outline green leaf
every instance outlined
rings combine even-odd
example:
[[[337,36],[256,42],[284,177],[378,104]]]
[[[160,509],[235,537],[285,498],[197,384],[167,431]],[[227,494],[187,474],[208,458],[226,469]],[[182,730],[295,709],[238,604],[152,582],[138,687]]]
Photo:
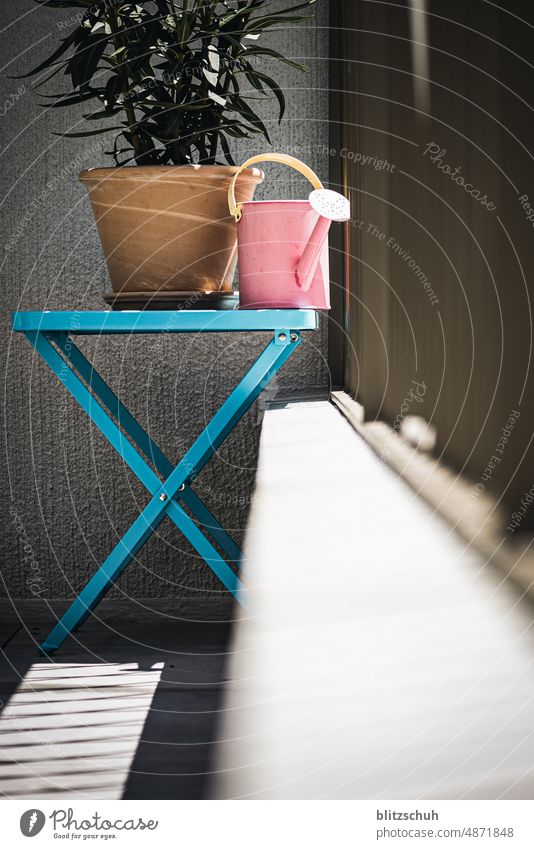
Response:
[[[83,42],[81,47],[76,51],[69,61],[65,73],[70,74],[72,81],[73,87],[77,88],[85,84],[89,83],[98,66],[101,57],[108,42],[107,36],[95,35],[91,35]]]
[[[239,127],[230,127],[225,131],[230,137],[241,139],[246,138],[250,138],[251,133],[255,134],[261,132],[253,128],[249,128],[245,131]]]
[[[83,118],[88,121],[101,120],[105,119],[122,111],[122,106],[109,111],[105,109],[96,111],[96,112],[84,114]]]
[[[90,131],[86,131],[73,133],[52,133],[53,135],[68,138],[80,138],[98,135],[122,129],[120,126],[112,126],[110,127],[102,128]]]
[[[177,104],[173,103],[169,104],[169,101],[145,100],[136,101],[136,107],[144,107],[142,108],[150,107],[159,108],[161,112],[170,113],[177,110],[196,111],[203,111],[207,109],[205,103],[198,104],[188,103]]]
[[[227,42],[234,47],[238,54],[244,53],[243,46],[240,41],[235,38],[233,34],[220,32],[218,36],[219,46],[221,41]]]
[[[304,71],[308,70],[306,66],[286,58],[276,51],[269,48],[257,46],[248,48],[246,52],[246,56],[269,56],[278,60],[298,70]]]
[[[277,99],[279,106],[279,123],[280,123],[285,112],[286,103],[284,95],[280,88],[271,77],[270,77],[256,70],[246,73],[247,78],[257,89],[257,85],[254,85],[254,80],[261,81],[267,85]]]
[[[104,109],[111,114],[111,112],[116,102],[117,98],[121,92],[126,82],[126,78],[121,74],[112,74],[106,84],[104,94]]]
[[[281,15],[285,15],[303,9],[308,8],[316,2],[316,0],[305,0],[307,1],[280,11],[276,14]]]
[[[269,143],[271,143],[270,137],[267,129],[263,122],[260,118],[242,98],[234,95],[230,95],[229,98],[231,100],[232,108],[247,119],[251,123],[253,128],[258,128],[263,134]]]
[[[39,5],[54,8],[66,8],[70,7],[81,8],[88,8],[94,5],[94,0],[70,0],[67,2],[64,0],[34,0]]]
[[[220,143],[227,163],[231,165],[235,165],[235,162],[231,155],[229,147],[228,142],[223,132],[219,132],[219,137]]]

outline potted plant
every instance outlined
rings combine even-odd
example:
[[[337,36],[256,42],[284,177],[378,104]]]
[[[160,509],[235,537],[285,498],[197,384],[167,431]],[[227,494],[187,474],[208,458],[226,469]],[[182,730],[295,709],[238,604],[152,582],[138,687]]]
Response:
[[[306,68],[261,44],[261,34],[278,25],[301,22],[310,16],[302,13],[314,0],[271,12],[269,0],[230,0],[224,2],[201,0],[139,0],[133,3],[122,0],[36,0],[41,6],[76,9],[75,25],[56,50],[25,76],[46,75],[38,87],[60,72],[70,78],[69,92],[43,95],[51,108],[85,105],[86,128],[62,134],[73,139],[105,133],[113,137],[106,154],[113,158],[114,167],[90,169],[79,175],[88,190],[115,296],[154,298],[154,292],[183,293],[231,293],[236,260],[236,228],[227,208],[227,190],[235,169],[230,140],[262,135],[270,142],[267,128],[253,108],[254,99],[274,96],[278,103],[278,117],[281,121],[286,106],[283,93],[275,81],[256,66],[266,56],[300,69]],[[251,168],[238,177],[237,200],[250,201],[263,173]]]

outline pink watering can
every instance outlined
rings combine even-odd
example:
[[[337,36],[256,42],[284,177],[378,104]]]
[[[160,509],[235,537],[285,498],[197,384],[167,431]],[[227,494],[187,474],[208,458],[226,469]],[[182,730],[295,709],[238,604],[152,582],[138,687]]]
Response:
[[[230,212],[238,223],[239,298],[241,308],[251,309],[270,308],[305,308],[330,309],[329,284],[328,233],[332,221],[346,221],[350,216],[350,203],[343,195],[325,189],[316,174],[307,165],[286,154],[274,153],[255,156],[243,163],[233,177],[228,194]],[[314,188],[307,200],[250,201],[237,204],[235,198],[235,183],[240,172],[251,165],[263,161],[280,162],[293,168],[305,176]]]

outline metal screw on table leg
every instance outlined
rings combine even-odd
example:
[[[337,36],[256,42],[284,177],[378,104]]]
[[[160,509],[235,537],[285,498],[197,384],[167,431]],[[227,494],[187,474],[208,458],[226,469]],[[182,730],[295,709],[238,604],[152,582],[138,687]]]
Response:
[[[284,333],[280,333],[278,337],[281,342],[282,340],[282,342],[286,340],[286,334]]]
[[[161,493],[159,497],[159,500],[163,502],[164,501],[167,499],[167,495],[165,493]]]
[[[179,488],[178,491],[181,492],[185,490],[185,483],[182,483]]]
[[[292,342],[296,342],[298,339],[298,335],[295,333],[291,333],[291,335],[290,337]]]

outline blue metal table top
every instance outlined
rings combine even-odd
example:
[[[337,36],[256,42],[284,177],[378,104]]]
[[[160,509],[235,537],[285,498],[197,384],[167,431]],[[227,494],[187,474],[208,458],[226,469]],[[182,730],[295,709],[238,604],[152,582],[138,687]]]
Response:
[[[207,310],[101,311],[19,311],[12,314],[12,326],[14,331],[65,332],[71,335],[100,334],[137,334],[158,333],[275,331],[279,329],[302,330],[314,330],[318,327],[317,314],[314,309],[263,309],[259,310]]]

